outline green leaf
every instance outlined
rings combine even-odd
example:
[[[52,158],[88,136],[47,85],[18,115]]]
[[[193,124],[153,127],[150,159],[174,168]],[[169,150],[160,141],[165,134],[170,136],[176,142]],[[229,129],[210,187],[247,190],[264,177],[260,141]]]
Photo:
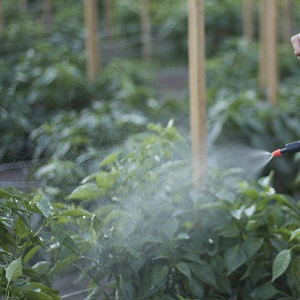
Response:
[[[31,282],[31,285],[36,288],[38,288],[42,291],[46,293],[49,293],[57,295],[59,294],[59,291],[57,290],[53,290],[55,289],[50,288],[43,284],[38,282]]]
[[[292,261],[291,266],[291,273],[292,277],[295,282],[298,289],[300,292],[300,285],[299,287],[300,279],[300,256],[298,256]]]
[[[225,253],[224,255],[225,265],[228,272],[230,274],[233,272],[243,264],[247,261],[247,256],[243,248],[241,248],[240,244],[238,244],[233,247],[229,248]]]
[[[49,218],[49,217],[51,214],[51,207],[48,201],[44,198],[40,198],[36,203],[37,206],[40,210],[41,211],[45,218]]]
[[[94,183],[87,183],[77,187],[70,195],[65,198],[69,200],[75,199],[82,200],[93,200],[104,195],[105,195],[105,191],[104,191],[98,187],[98,185]]]
[[[223,227],[219,230],[219,234],[222,236],[227,237],[238,237],[240,236],[240,232],[238,228],[235,224],[233,224],[229,226]]]
[[[30,233],[30,231],[27,224],[22,216],[19,216],[15,222],[14,223],[14,229],[16,234],[20,239],[23,238],[27,237]]]
[[[201,260],[198,255],[197,255],[193,253],[187,253],[184,257],[185,259],[189,261],[194,262],[201,264],[202,261]]]
[[[151,274],[151,283],[152,289],[154,288],[162,282],[167,277],[169,270],[167,266],[155,266],[152,271]]]
[[[189,289],[192,291],[193,291],[194,296],[198,298],[196,299],[203,299],[204,291],[204,286],[203,282],[201,282],[196,278],[192,278],[192,280],[188,282]]]
[[[24,198],[24,194],[23,196],[22,192],[17,189],[13,187],[7,187],[1,190],[1,191],[4,195],[6,192],[8,196],[9,195],[12,199],[13,198],[20,200],[23,200]]]
[[[191,280],[191,272],[189,267],[186,263],[182,262],[180,262],[175,265],[179,272],[180,272],[184,275],[189,279]]]
[[[52,222],[50,227],[53,234],[57,241],[62,245],[63,245],[65,238],[66,234],[65,232],[65,228],[61,224],[54,222]]]
[[[99,172],[95,174],[95,178],[97,182],[98,186],[106,191],[112,188],[114,185],[116,181],[118,174],[117,172]]]
[[[53,300],[53,297],[43,292],[39,291],[40,292],[36,292],[33,290],[25,290],[24,293],[26,297],[26,299],[35,300]]]
[[[299,228],[295,230],[294,230],[289,240],[289,242],[293,241],[294,239],[298,238],[298,237],[300,234],[300,228]]]
[[[58,71],[57,68],[50,66],[52,67],[48,67],[43,75],[39,78],[38,83],[42,88],[47,87],[56,79],[58,75]]]
[[[189,263],[188,265],[194,275],[203,282],[208,284],[212,286],[216,286],[216,279],[214,273],[212,269],[208,263],[204,261],[201,261],[201,264],[193,263]]]
[[[8,266],[6,270],[6,275],[5,275],[8,282],[13,281],[19,278],[22,274],[22,259],[20,256],[19,258],[11,262]]]
[[[248,231],[255,231],[259,224],[259,221],[257,220],[250,220],[247,222],[246,229]]]
[[[245,263],[260,249],[263,244],[263,239],[259,238],[249,238],[242,243],[243,244],[238,244],[231,248],[230,248],[226,251],[224,256],[226,268],[229,274],[233,272],[238,268]]]
[[[49,269],[51,265],[51,262],[47,261],[40,261],[36,263],[32,268],[37,272],[41,274],[47,274],[47,272]]]
[[[271,196],[269,200],[271,201],[275,200],[279,202],[279,203],[284,205],[290,208],[292,208],[290,209],[296,213],[299,213],[299,208],[295,201],[292,197],[290,197],[287,195],[276,194]]]
[[[23,287],[20,288],[20,289],[28,299],[35,300],[60,300],[62,299],[58,296],[59,292],[59,291],[52,289],[48,287],[43,284],[36,282],[32,282],[21,286]]]
[[[273,281],[283,274],[287,269],[290,263],[291,259],[291,253],[290,249],[285,249],[281,251],[280,251],[275,258],[272,268],[272,281]]]
[[[216,280],[218,289],[223,293],[232,294],[231,283],[227,276],[216,275]]]
[[[11,257],[11,254],[3,249],[4,248],[0,247],[0,254],[4,254]]]
[[[261,238],[257,238],[253,237],[255,238],[249,238],[243,242],[242,247],[243,249],[246,254],[247,260],[248,260],[260,249],[263,244],[263,239]]]
[[[115,162],[118,158],[120,152],[118,151],[116,152],[115,152],[109,155],[103,159],[99,165],[101,167],[108,165]]]
[[[273,170],[268,176],[260,178],[258,181],[258,184],[263,187],[271,187],[271,185],[273,180],[274,174]]]
[[[60,244],[71,250],[74,253],[79,254],[80,251],[79,250],[76,244],[72,238],[66,233],[64,226],[58,223],[54,222],[51,225],[51,230],[54,236]]]
[[[264,300],[268,300],[273,299],[273,298],[276,294],[281,293],[269,282],[268,282],[261,285],[254,289],[251,295],[254,299]]]
[[[68,235],[66,235],[65,238],[63,245],[67,248],[71,250],[73,253],[80,254],[80,251],[77,245],[73,239]]]
[[[169,270],[167,266],[156,266],[151,270],[150,274],[146,274],[143,279],[141,283],[140,290],[140,295],[139,299],[147,299],[156,292],[163,287],[167,279],[167,277]]]
[[[265,265],[260,262],[259,263],[255,263],[249,266],[248,270],[248,275],[252,283],[255,284],[261,280],[262,279],[267,277],[268,275],[268,271]]]

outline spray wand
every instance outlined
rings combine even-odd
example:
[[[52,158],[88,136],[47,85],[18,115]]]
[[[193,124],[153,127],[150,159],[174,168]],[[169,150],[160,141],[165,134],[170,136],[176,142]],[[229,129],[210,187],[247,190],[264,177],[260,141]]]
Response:
[[[286,144],[285,148],[279,149],[276,150],[272,152],[272,156],[275,157],[281,156],[282,155],[286,153],[293,153],[300,152],[300,141],[296,141],[294,142],[293,142]]]

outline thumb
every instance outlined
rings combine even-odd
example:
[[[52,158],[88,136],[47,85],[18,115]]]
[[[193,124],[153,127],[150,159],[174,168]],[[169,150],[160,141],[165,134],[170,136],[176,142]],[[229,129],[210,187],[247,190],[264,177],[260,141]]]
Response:
[[[300,34],[299,34],[292,36],[291,41],[291,42],[294,49],[294,53],[297,57],[298,56],[300,55]]]

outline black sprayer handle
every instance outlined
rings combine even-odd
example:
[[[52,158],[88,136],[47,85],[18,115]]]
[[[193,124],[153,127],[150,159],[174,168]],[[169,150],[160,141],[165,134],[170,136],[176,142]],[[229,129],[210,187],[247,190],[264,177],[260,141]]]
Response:
[[[296,141],[294,142],[288,143],[285,148],[281,149],[281,153],[283,154],[284,153],[292,153],[299,152],[300,150],[300,141]]]

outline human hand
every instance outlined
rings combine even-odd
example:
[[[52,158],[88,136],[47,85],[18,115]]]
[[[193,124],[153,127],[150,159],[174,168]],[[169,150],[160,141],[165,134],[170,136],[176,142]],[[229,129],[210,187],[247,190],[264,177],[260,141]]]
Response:
[[[294,49],[294,53],[298,58],[299,61],[300,59],[300,33],[298,34],[297,34],[293,36],[292,35],[291,42]]]

